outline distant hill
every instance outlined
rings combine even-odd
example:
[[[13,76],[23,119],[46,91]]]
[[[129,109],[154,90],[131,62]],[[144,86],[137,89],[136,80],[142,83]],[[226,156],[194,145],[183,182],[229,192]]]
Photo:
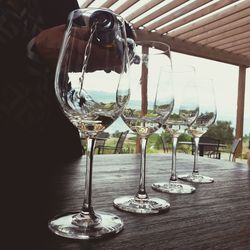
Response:
[[[119,131],[124,131],[130,128],[125,124],[121,118],[118,118],[106,131],[112,134],[113,133],[118,130]],[[231,121],[232,125],[233,128],[235,129],[236,124],[236,117],[230,116],[225,115],[227,116],[218,115],[217,120],[226,121]],[[245,118],[244,123],[244,136],[245,134],[249,135],[250,133],[250,118]],[[234,129],[234,133],[235,131]]]

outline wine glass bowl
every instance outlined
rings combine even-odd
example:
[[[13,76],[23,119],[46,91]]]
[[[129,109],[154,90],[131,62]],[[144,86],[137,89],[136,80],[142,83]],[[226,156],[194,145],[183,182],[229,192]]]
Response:
[[[168,45],[159,42],[151,41],[136,41],[136,51],[130,67],[131,73],[131,94],[130,99],[122,114],[122,119],[133,132],[139,137],[140,145],[140,172],[139,187],[137,193],[134,195],[124,196],[116,198],[113,202],[114,206],[121,210],[133,213],[148,214],[152,214],[164,212],[168,210],[170,205],[166,200],[148,196],[145,185],[146,165],[146,150],[147,140],[149,136],[160,128],[162,120],[165,120],[171,112],[173,107],[173,99],[172,88],[167,78],[165,69],[171,67],[170,49]],[[159,66],[159,61],[162,64]]]
[[[87,139],[85,182],[83,205],[81,210],[75,212],[57,216],[49,221],[49,229],[54,233],[63,237],[77,239],[93,239],[115,234],[120,232],[123,228],[123,222],[117,215],[100,211],[95,211],[92,205],[92,176],[93,158],[96,136],[112,124],[121,114],[128,101],[130,93],[129,88],[129,57],[125,25],[122,18],[111,11],[106,9],[79,9],[70,13],[57,65],[55,80],[55,90],[57,98],[62,109],[65,114],[69,119]]]

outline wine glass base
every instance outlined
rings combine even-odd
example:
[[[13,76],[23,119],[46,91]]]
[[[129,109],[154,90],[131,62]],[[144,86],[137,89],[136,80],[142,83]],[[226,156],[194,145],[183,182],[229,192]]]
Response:
[[[137,198],[134,196],[122,196],[124,197],[119,197],[114,200],[113,203],[114,207],[115,207],[121,210],[133,213],[144,214],[156,214],[160,213],[165,212],[170,208],[170,204],[165,200],[158,198],[153,198],[141,199]]]
[[[152,189],[156,191],[168,193],[173,194],[190,194],[196,191],[195,187],[177,182],[169,182],[167,183],[156,183],[152,184]]]
[[[190,182],[195,183],[205,184],[214,182],[214,179],[210,177],[201,175],[199,174],[193,174],[189,175],[178,175],[178,178],[181,180]]]
[[[100,238],[113,235],[118,233],[122,230],[124,225],[122,220],[117,216],[111,213],[107,213],[98,211],[95,214],[97,218],[97,222],[95,223],[91,220],[87,219],[84,225],[80,226],[73,223],[75,217],[79,215],[79,212],[69,213],[53,218],[48,224],[49,229],[55,234],[66,238],[86,240]]]

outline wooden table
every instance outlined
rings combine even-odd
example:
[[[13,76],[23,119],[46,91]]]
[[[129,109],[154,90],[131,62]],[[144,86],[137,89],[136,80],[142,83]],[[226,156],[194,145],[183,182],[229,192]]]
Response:
[[[125,228],[121,233],[114,237],[100,240],[88,241],[70,240],[55,236],[47,230],[46,241],[37,243],[45,250],[91,250],[126,249],[131,250],[146,249],[150,250],[165,249],[233,249],[249,249],[250,245],[250,179],[249,168],[243,164],[199,157],[200,172],[214,178],[215,182],[211,184],[200,184],[194,185],[197,189],[195,193],[190,195],[172,195],[156,192],[151,189],[151,183],[158,181],[169,181],[170,172],[171,156],[167,154],[152,154],[147,156],[147,170],[146,183],[147,191],[150,196],[156,196],[168,200],[172,206],[167,213],[156,215],[141,215],[128,213],[116,210],[112,205],[112,201],[117,197],[122,195],[133,194],[137,191],[139,176],[139,156],[123,154],[119,155],[96,155],[94,162],[93,185],[93,201],[94,209],[115,213],[124,220]],[[62,165],[60,171],[52,177],[52,183],[50,200],[44,205],[48,220],[56,214],[77,210],[81,208],[83,198],[85,157],[71,164]],[[179,174],[191,172],[193,159],[191,155],[177,154],[177,169]]]

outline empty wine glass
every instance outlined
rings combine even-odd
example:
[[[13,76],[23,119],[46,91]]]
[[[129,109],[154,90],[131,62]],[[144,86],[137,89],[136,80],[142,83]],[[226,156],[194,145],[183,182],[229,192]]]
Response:
[[[216,104],[215,99],[215,95],[212,80],[210,79],[198,79],[197,82],[198,86],[199,106],[199,115],[194,123],[188,129],[189,133],[193,136],[195,145],[194,159],[194,163],[193,170],[192,174],[180,175],[178,177],[179,179],[195,183],[210,183],[214,181],[214,179],[210,177],[199,174],[198,166],[197,161],[198,163],[198,152],[199,140],[202,135],[207,132],[208,128],[215,122],[217,114]]]
[[[92,176],[93,156],[95,145],[96,136],[114,122],[120,115],[129,98],[129,59],[125,25],[122,18],[108,10],[84,9],[73,11],[70,15],[62,46],[60,53],[56,71],[55,84],[56,95],[61,106],[64,112],[69,119],[87,139],[86,167],[85,180],[85,187],[82,210],[57,216],[48,222],[49,229],[57,235],[69,238],[80,239],[92,239],[114,234],[120,232],[123,228],[123,222],[117,215],[100,211],[94,211],[91,198],[92,194]],[[88,41],[85,37],[89,37]]]
[[[171,84],[167,79],[165,68],[171,66],[170,53],[169,46],[160,42],[148,41],[137,41],[137,52],[131,65],[131,95],[130,100],[121,117],[131,130],[139,136],[141,152],[140,171],[140,175],[138,192],[134,195],[124,196],[116,198],[113,203],[116,208],[133,213],[154,214],[169,210],[170,204],[165,200],[154,197],[149,198],[145,186],[146,164],[146,146],[148,137],[161,127],[161,121],[166,119],[172,110],[173,106],[173,96]]]
[[[176,150],[178,138],[181,134],[185,133],[187,128],[194,122],[197,116],[199,111],[197,95],[196,87],[195,82],[195,71],[193,67],[189,66],[177,66],[173,65],[173,68],[170,81],[173,81],[174,91],[174,107],[172,112],[162,127],[172,135],[172,161],[171,174],[169,182],[160,182],[152,184],[152,188],[157,191],[176,194],[189,194],[195,192],[195,187],[181,183],[178,180],[176,169]]]

